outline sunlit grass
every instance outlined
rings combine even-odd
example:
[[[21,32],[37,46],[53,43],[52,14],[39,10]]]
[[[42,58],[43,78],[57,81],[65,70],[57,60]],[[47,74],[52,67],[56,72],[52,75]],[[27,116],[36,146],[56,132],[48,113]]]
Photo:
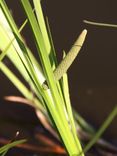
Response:
[[[14,21],[6,4],[4,0],[0,0],[0,20],[0,48],[2,52],[0,56],[0,68],[2,72],[6,75],[22,94],[26,98],[32,102],[35,109],[40,110],[48,117],[48,122],[53,125],[53,126],[58,133],[64,145],[67,152],[70,156],[77,156],[79,155],[84,156],[84,153],[91,148],[106,129],[109,125],[117,113],[117,109],[115,108],[96,135],[92,128],[76,113],[72,109],[69,92],[68,79],[67,75],[67,71],[78,54],[85,40],[87,30],[83,30],[76,41],[71,47],[70,51],[66,54],[64,51],[62,62],[58,63],[52,38],[48,22],[48,19],[45,23],[42,10],[40,0],[33,0],[34,10],[28,0],[21,0],[22,7],[25,12],[27,18],[19,29],[17,27]],[[34,56],[32,51],[28,48],[23,39],[20,33],[27,23],[29,23],[34,39],[34,43],[37,49],[38,55],[37,60]],[[85,127],[85,130],[90,131],[94,137],[88,145],[83,149],[80,141],[77,134],[76,127],[79,122],[81,127]],[[11,70],[5,65],[3,60],[6,55],[17,69],[28,84],[30,85],[31,91],[27,88]],[[48,29],[45,27],[47,22]],[[41,64],[37,63],[40,59]],[[8,146],[11,147],[10,145],[16,145],[12,143]]]

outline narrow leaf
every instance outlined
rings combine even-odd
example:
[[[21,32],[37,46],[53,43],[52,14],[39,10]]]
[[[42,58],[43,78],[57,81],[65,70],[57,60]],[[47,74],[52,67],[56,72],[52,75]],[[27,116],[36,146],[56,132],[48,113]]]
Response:
[[[117,28],[117,24],[113,24],[103,23],[94,22],[86,20],[82,21],[87,24],[98,26],[109,27]]]
[[[3,147],[0,148],[0,153],[1,155],[4,151],[5,152],[11,148],[12,148],[17,145],[20,144],[24,143],[25,142],[27,141],[25,139],[21,139],[23,140],[15,141],[13,142],[3,146]]]

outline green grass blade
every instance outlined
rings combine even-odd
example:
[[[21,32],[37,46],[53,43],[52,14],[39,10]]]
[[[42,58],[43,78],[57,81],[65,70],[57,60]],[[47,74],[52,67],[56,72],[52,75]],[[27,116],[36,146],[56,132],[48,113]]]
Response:
[[[28,18],[33,32],[35,37],[38,50],[42,63],[42,66],[43,64],[45,75],[46,73],[47,80],[49,80],[49,84],[52,79],[54,82],[54,78],[52,70],[50,65],[50,61],[49,60],[47,51],[44,43],[42,34],[40,30],[37,22],[33,12],[32,13],[32,9],[28,1],[27,0],[25,1],[21,1],[24,7]]]
[[[40,0],[33,0],[34,5],[37,18],[40,30],[42,34],[44,42],[48,55],[50,55],[51,49],[51,48],[48,36],[47,32],[44,18],[41,6],[41,4]]]
[[[117,106],[115,106],[115,107],[105,121],[97,132],[94,136],[93,138],[87,145],[84,149],[84,150],[82,151],[86,153],[96,142],[103,133],[108,127],[113,120],[117,115]]]
[[[13,73],[4,63],[0,62],[0,68],[1,70],[8,78],[14,85],[22,94],[22,95],[31,101],[33,101],[35,107],[40,109],[40,110],[44,111],[44,109],[41,103],[41,101],[37,100],[34,96],[32,92],[28,90],[25,86]]]
[[[41,31],[45,47],[47,52],[50,59],[50,62],[53,69],[55,69],[55,58],[53,54],[54,54],[53,47],[51,47],[51,42],[49,37],[50,33],[48,36],[48,33],[45,22],[41,6],[41,2],[37,0],[33,0],[34,5],[37,19],[39,26],[40,31]]]
[[[26,79],[29,80],[29,78],[25,70],[19,57],[14,47],[13,46],[12,44],[8,49],[5,48],[8,47],[10,42],[12,42],[12,39],[9,38],[7,32],[9,30],[6,31],[5,27],[1,27],[0,25],[0,34],[3,36],[0,36],[0,48],[3,52],[7,53],[4,51],[7,50],[8,50],[7,55],[9,58],[13,63],[14,65],[15,63],[16,68],[18,68],[22,74],[22,76],[24,72],[24,78],[28,78]],[[17,45],[18,48],[16,49],[20,49],[19,48]]]
[[[13,142],[3,146],[3,147],[0,148],[0,154],[4,154],[2,153],[5,152],[9,150],[9,149],[14,147],[15,146],[19,144],[25,143],[27,141],[25,139],[21,139],[23,140],[15,141]]]
[[[87,24],[98,26],[107,27],[117,28],[117,24],[113,24],[103,23],[94,22],[86,20],[82,21]]]
[[[19,56],[21,60],[24,65],[27,72],[30,77],[31,81],[32,80],[39,92],[42,92],[41,87],[42,89],[41,85],[42,86],[39,80],[38,79],[36,73],[35,75],[35,71],[33,65],[33,64],[30,58],[27,50],[23,42],[19,39],[17,35],[15,33],[15,37],[24,55],[25,59],[26,62],[24,62],[20,56]],[[26,65],[27,63],[28,67],[27,69]]]
[[[0,10],[0,16],[2,19],[1,23],[3,20],[3,25],[0,25],[0,34],[1,32],[2,36],[0,36],[0,49],[4,52],[6,53],[5,50],[8,50],[7,55],[12,62],[14,65],[15,63],[16,68],[19,69],[20,72],[27,81],[29,81],[29,77],[26,71],[25,70],[25,69],[16,51],[16,48],[19,52],[20,51],[19,53],[21,53],[21,51],[19,48],[18,44],[17,44],[15,40],[14,46],[12,44],[8,49],[5,47],[8,47],[10,43],[14,37],[14,36],[10,27],[8,23],[8,21],[5,17],[5,15],[4,15],[2,10]],[[13,47],[15,46],[15,48]]]
[[[4,50],[4,52],[3,50],[0,56],[0,61],[2,61],[6,54],[7,54],[8,50],[12,44],[15,39],[15,36],[9,43]],[[27,23],[28,20],[26,19],[19,29],[18,32],[20,33],[23,29]]]
[[[26,67],[28,71],[29,69],[29,68],[28,64],[25,63],[25,69],[23,63],[22,62],[23,61],[23,62],[27,62],[26,61],[23,57],[23,60],[21,56],[20,58],[19,56],[21,55],[18,55],[17,49],[14,48],[13,45],[10,47],[9,46],[8,52],[11,52],[9,53],[8,54],[13,61],[16,62],[15,65],[16,65],[17,62],[18,67],[21,69],[22,73],[23,74],[25,79],[29,82],[31,82],[29,75],[27,74]],[[2,36],[2,40],[0,41],[0,45],[1,49],[3,49],[7,41],[7,43],[9,43],[9,39],[5,33],[5,29],[4,31],[0,26],[0,33],[4,34]],[[12,51],[12,55],[10,54]],[[21,62],[21,60],[22,59],[22,60]]]
[[[16,34],[18,31],[17,27],[13,19],[7,6],[4,0],[0,0],[0,5],[1,7],[4,12],[4,14],[8,20],[10,26],[14,28]]]
[[[5,156],[6,155],[8,151],[6,151],[0,156]]]
[[[56,54],[54,45],[51,33],[48,19],[46,16],[46,22],[47,28],[49,39],[51,46],[51,52],[52,50],[51,55],[54,61],[53,64],[54,62],[53,66],[53,69],[55,69],[55,66],[56,68],[58,64]]]
[[[27,0],[25,1],[21,1],[24,7],[30,22],[34,35],[36,39],[37,45],[39,47],[38,49],[40,53],[39,53],[41,58],[42,64],[43,65],[47,80],[51,89],[51,91],[52,89],[54,93],[55,91],[57,96],[58,94],[58,98],[59,97],[55,83],[54,76],[51,68],[50,63],[46,49],[43,41],[43,37],[42,36],[39,28],[34,15],[32,11],[31,7],[28,1]],[[55,93],[54,94],[55,96]]]
[[[22,38],[20,34],[19,35],[19,31],[13,19],[7,6],[5,3],[6,2],[1,0],[0,3],[1,6],[3,11],[0,15],[3,20],[3,21],[5,24],[4,28],[6,28],[4,31],[8,33],[6,33],[9,39],[10,36],[10,39],[8,43],[8,41],[6,42],[6,40],[4,41],[3,39],[3,43],[7,43],[6,44],[7,45],[8,45],[12,38],[14,38],[14,36],[12,32],[14,32],[22,41]],[[24,73],[24,69],[23,71],[21,70],[25,68],[22,67],[22,65],[21,61],[17,61],[21,59],[18,58],[16,51],[15,54],[14,53],[11,58],[11,53],[10,55],[9,53],[8,55],[10,58],[10,59],[13,63],[25,78],[27,77],[24,75],[27,75],[25,71]],[[37,62],[33,55],[31,53],[29,49],[27,49],[29,52],[29,54],[33,60],[34,63],[36,67],[39,71],[38,72],[40,71],[41,74],[43,72],[39,70],[41,69],[39,65],[39,63],[37,66]],[[20,51],[18,44],[16,42],[15,40],[14,46],[18,51],[20,55],[21,51],[21,49]],[[7,27],[10,31],[11,32],[8,32]],[[0,49],[2,50],[6,49],[4,48],[5,49]],[[22,54],[21,56],[23,57]],[[4,15],[3,13],[4,11]],[[11,51],[10,49],[9,51]],[[20,66],[21,64],[21,68]],[[41,77],[43,77],[42,75]],[[22,26],[23,28],[23,25]]]
[[[30,69],[29,68],[28,64],[26,64],[26,61],[24,57],[24,53],[23,55],[22,52],[17,42],[16,43],[16,39],[13,34],[12,31],[12,29],[14,33],[15,31],[13,26],[11,23],[12,28],[11,29],[9,25],[8,22],[9,20],[9,24],[10,22],[12,20],[9,19],[10,17],[6,15],[7,19],[6,21],[5,16],[1,11],[0,17],[1,16],[5,24],[5,27],[4,25],[0,25],[2,26],[0,30],[2,31],[0,31],[3,35],[1,36],[0,45],[0,49],[3,50],[2,54],[6,53],[7,49],[8,51],[7,55],[8,55],[10,59],[14,64],[20,72],[27,82],[31,84],[32,87],[35,91],[37,95],[37,91],[34,88],[33,82],[32,84],[29,76],[26,71]],[[37,74],[40,81],[41,82],[43,83],[45,78],[44,77],[42,73],[42,71],[39,65],[34,57],[28,48],[26,46],[26,48],[28,52],[29,56],[31,59],[33,63],[34,68]],[[11,39],[11,42],[9,36],[13,38],[15,38],[15,42],[10,46],[10,45],[12,41]],[[21,30],[22,30],[25,25],[25,24],[27,21],[27,19],[18,31],[17,33]],[[25,68],[24,66],[22,62],[22,60],[25,64]],[[6,12],[6,11],[7,10],[3,11]],[[19,35],[18,37],[21,35],[17,34]],[[11,54],[12,51],[12,56]],[[27,68],[27,70],[25,69]]]
[[[22,55],[21,49],[20,49],[15,37],[12,32],[12,29],[14,33],[15,31],[20,36],[18,33],[19,32],[22,30],[27,22],[27,18],[25,21],[22,25],[20,29],[17,31],[17,29],[18,28],[11,23],[9,26],[10,21],[12,21],[11,16],[9,16],[10,13],[7,14],[8,8],[3,6],[4,10],[5,8],[4,14],[2,10],[0,10],[0,17],[2,17],[1,25],[0,29],[0,33],[2,33],[1,39],[0,42],[0,49],[3,50],[3,54],[4,52],[6,53],[8,49],[8,53],[7,54],[12,62],[13,62],[16,67],[20,72],[24,78],[29,84],[30,82],[31,88],[33,88],[35,92],[39,98],[39,92],[37,93],[36,89],[34,87],[33,83],[31,83],[31,80],[28,73],[27,74],[27,70],[29,70],[29,67],[27,63],[26,65],[26,59],[25,61],[24,55]],[[29,56],[31,59],[33,63],[34,68],[38,76],[38,77],[43,84],[44,78],[41,69],[39,65],[34,57],[28,48],[26,46]],[[12,42],[11,38],[15,39],[15,44],[13,41],[13,43],[10,47],[10,45]],[[14,81],[14,85],[19,84]],[[24,66],[22,62],[25,62],[25,68]],[[3,72],[8,76],[9,74],[7,75],[7,72]],[[20,89],[18,90],[23,91],[23,89]],[[12,28],[10,28],[10,26],[11,25]],[[12,51],[12,56],[11,54]],[[25,93],[25,88],[24,91]],[[15,28],[16,30],[14,30]],[[20,52],[20,56],[19,54]],[[23,94],[25,94],[24,92]]]
[[[16,52],[16,51],[13,46],[10,46],[8,50],[8,53],[7,54],[16,65],[16,67],[20,66],[21,72],[24,73],[25,73],[26,77],[28,77],[27,73],[26,73],[24,68]],[[0,26],[0,34],[3,36],[0,36],[0,49],[3,51],[5,51],[6,48],[11,41],[7,35],[5,29],[4,28]],[[12,52],[12,56],[11,54]]]
[[[73,115],[71,105],[70,97],[68,83],[68,77],[66,72],[63,76],[61,82],[62,80],[62,85],[63,95],[65,100],[66,108],[69,120],[71,127],[72,132],[75,140],[76,140],[77,145],[79,146],[80,143],[77,139],[77,135],[76,128]],[[66,56],[65,52],[64,51],[63,58],[63,60]]]
[[[76,130],[73,117],[72,113],[71,104],[69,91],[68,82],[68,77],[66,72],[64,75],[63,73],[62,81],[61,79],[62,85],[63,95],[65,100],[66,108],[70,122],[71,126],[74,130],[72,131],[76,133]],[[66,55],[65,51],[63,51],[63,59],[64,59]]]
[[[74,121],[72,110],[71,105],[69,91],[68,85],[68,81],[67,74],[64,74],[63,77],[63,87],[64,95],[66,106],[66,108],[68,115],[69,120],[71,127],[72,132],[74,136],[74,140],[75,139],[78,146],[79,146],[80,143],[77,139],[76,127]]]
[[[79,113],[74,110],[73,109],[73,113],[75,120],[75,121],[78,127],[80,126],[80,128],[81,128],[85,131],[89,133],[94,134],[95,132],[94,128],[90,125],[83,119]]]
[[[23,84],[10,70],[4,63],[0,62],[0,68],[2,71],[11,81],[16,87],[18,90],[23,91],[22,93],[25,97],[29,99],[30,96],[31,101],[33,97],[32,92],[31,94],[28,90]]]

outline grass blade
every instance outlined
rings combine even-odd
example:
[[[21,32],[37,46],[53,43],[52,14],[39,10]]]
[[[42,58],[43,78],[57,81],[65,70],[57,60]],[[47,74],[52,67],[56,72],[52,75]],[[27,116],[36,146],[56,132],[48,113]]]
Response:
[[[48,19],[46,16],[46,22],[47,28],[49,39],[51,46],[51,52],[52,50],[51,54],[54,61],[53,63],[54,63],[52,67],[53,67],[54,70],[56,68],[58,64],[56,54],[54,45],[51,33]]]
[[[93,138],[87,145],[84,149],[83,152],[86,153],[96,142],[103,133],[105,131],[112,121],[117,115],[117,106],[115,106],[115,107],[105,121],[97,132],[94,136]]]
[[[3,51],[2,53],[4,56],[4,52],[5,54],[8,49],[8,55],[11,60],[15,65],[27,82],[31,84],[31,87],[35,90],[35,91],[37,95],[37,91],[34,88],[34,87],[33,83],[31,83],[31,79],[30,78],[28,73],[27,75],[27,69],[29,72],[29,67],[25,59],[24,54],[22,54],[21,48],[19,46],[14,35],[13,35],[12,30],[18,34],[18,38],[20,35],[18,33],[20,31],[19,29],[18,32],[16,31],[18,30],[13,30],[16,29],[11,22],[11,24],[9,24],[13,27],[11,29],[8,23],[8,22],[13,21],[9,18],[11,17],[9,15],[8,18],[6,13],[7,20],[6,20],[4,15],[1,10],[1,14],[0,15],[5,23],[5,27],[4,24],[1,28],[1,31],[0,32],[3,33],[1,41],[2,43],[1,42],[0,47]],[[39,81],[43,83],[45,78],[44,77],[42,73],[42,71],[39,65],[34,57],[28,48],[25,46],[28,52],[28,54],[31,59],[33,63],[34,68],[38,76],[39,80]],[[9,37],[15,38],[15,43],[14,41],[10,48],[9,45],[10,47],[10,45],[12,41],[10,41]],[[27,19],[21,27],[22,30],[24,26],[27,21]],[[6,10],[3,12],[7,12],[8,9],[6,7],[2,7]],[[23,60],[24,64],[22,62]],[[6,44],[1,44],[4,43]],[[8,47],[7,45],[8,42]],[[12,51],[12,56],[11,54]],[[24,66],[25,63],[25,68]],[[8,31],[7,29],[8,27]],[[9,47],[9,49],[7,48]]]
[[[51,42],[49,37],[48,34],[46,27],[46,26],[42,10],[41,5],[41,1],[35,0],[33,0],[34,5],[37,19],[39,26],[40,31],[41,31],[45,47],[47,52],[50,59],[50,62],[53,69],[55,68],[55,57],[53,55],[54,51],[53,53],[53,48],[51,46]]]
[[[109,27],[117,28],[117,24],[113,24],[103,23],[94,22],[86,20],[82,21],[87,24],[98,26]]]
[[[0,56],[0,61],[2,61],[6,54],[7,54],[8,50],[12,44],[15,39],[15,36],[9,43],[4,50],[4,52],[3,50]],[[26,19],[19,29],[18,32],[20,33],[27,23],[27,19]]]
[[[10,71],[10,70],[4,63],[0,62],[0,68],[1,70],[9,79],[15,86],[22,94],[23,96],[24,94],[24,98],[25,97],[31,101],[33,101],[34,105],[35,105],[42,111],[44,111],[44,109],[40,101],[35,98],[32,92],[28,90],[22,82],[14,75],[12,71]]]
[[[48,36],[47,32],[44,18],[41,6],[41,4],[40,0],[33,0],[34,5],[37,18],[40,30],[42,34],[44,42],[48,55],[50,55],[51,49],[51,48]]]
[[[21,139],[23,140],[15,141],[13,142],[3,146],[3,147],[0,148],[0,154],[2,154],[7,151],[11,148],[12,148],[17,145],[20,144],[21,144],[27,141],[25,139]]]

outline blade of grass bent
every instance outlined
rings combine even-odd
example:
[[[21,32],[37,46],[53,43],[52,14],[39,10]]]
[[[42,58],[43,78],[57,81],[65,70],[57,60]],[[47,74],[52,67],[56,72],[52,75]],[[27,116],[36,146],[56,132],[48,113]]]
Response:
[[[21,144],[27,141],[25,139],[21,139],[23,140],[15,141],[13,142],[3,146],[3,147],[0,148],[0,154],[4,154],[2,153],[4,152],[15,146],[19,144]]]

